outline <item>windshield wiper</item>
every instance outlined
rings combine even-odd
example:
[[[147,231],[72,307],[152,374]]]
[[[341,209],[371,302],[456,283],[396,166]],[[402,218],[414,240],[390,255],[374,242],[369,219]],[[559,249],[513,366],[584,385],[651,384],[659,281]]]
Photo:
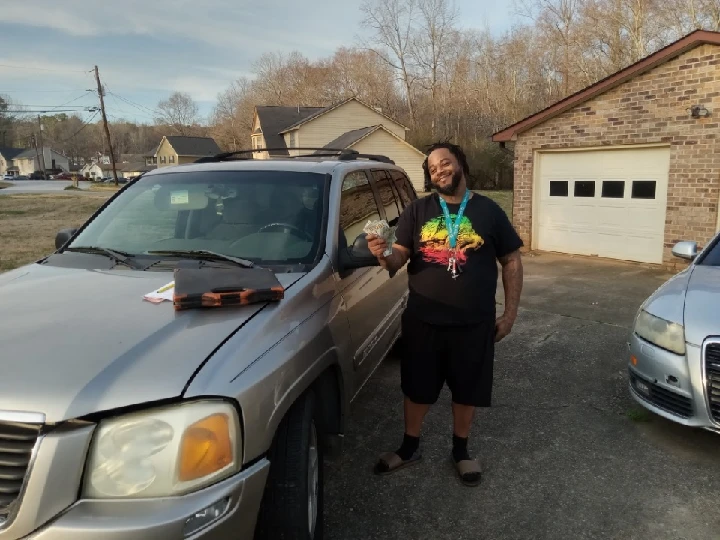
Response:
[[[102,247],[90,246],[80,246],[78,247],[72,247],[64,249],[63,251],[96,254],[103,254],[117,262],[134,269],[143,270],[143,266],[131,260],[132,255],[125,252]]]
[[[185,257],[211,260],[214,259],[227,261],[246,268],[252,268],[256,265],[251,261],[207,250],[158,250],[156,251],[149,251],[146,253],[153,255],[159,255]]]

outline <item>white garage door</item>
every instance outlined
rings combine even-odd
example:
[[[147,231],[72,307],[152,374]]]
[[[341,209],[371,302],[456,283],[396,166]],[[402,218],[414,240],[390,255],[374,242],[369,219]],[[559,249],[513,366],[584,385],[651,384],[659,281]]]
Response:
[[[543,250],[653,263],[662,263],[669,168],[670,148],[647,148],[545,153],[540,154],[539,160],[537,221],[535,231],[538,249]]]

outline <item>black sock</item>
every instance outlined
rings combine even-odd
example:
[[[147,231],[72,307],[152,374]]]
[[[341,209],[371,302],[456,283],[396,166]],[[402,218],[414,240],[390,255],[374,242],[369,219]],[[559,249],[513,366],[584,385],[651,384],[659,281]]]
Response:
[[[404,436],[402,444],[396,452],[399,457],[403,460],[407,460],[411,458],[416,451],[418,451],[420,438],[418,437],[411,436],[406,433]]]
[[[469,460],[470,458],[467,448],[468,438],[462,438],[456,435],[453,435],[453,447],[452,454],[454,459],[456,463],[465,460]]]

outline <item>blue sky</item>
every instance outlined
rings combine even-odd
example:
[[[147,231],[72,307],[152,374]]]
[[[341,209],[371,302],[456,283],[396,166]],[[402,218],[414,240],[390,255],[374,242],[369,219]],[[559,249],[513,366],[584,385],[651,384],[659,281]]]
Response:
[[[155,105],[176,90],[187,92],[199,103],[202,115],[209,115],[219,94],[237,77],[251,75],[252,62],[265,52],[298,50],[310,59],[330,56],[337,47],[355,45],[355,37],[362,34],[360,0],[310,0],[300,3],[289,0],[132,0],[117,1],[76,0],[3,0],[0,21],[0,92],[25,105],[49,107],[67,104],[70,108],[97,105],[97,95],[87,91],[95,87],[92,69],[97,64],[108,92],[106,107],[111,121],[124,118],[142,122],[152,122]],[[462,27],[487,29],[500,34],[511,26],[511,3],[507,0],[456,0]],[[88,119],[92,114],[84,113],[83,118]]]

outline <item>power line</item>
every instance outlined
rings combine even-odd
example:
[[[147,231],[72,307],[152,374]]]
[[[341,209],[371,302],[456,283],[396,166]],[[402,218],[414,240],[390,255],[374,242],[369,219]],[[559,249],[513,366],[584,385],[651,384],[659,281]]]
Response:
[[[17,114],[40,114],[70,112],[94,112],[95,108],[93,107],[87,107],[83,109],[59,109],[37,110],[7,110],[2,112],[8,113]]]
[[[23,104],[24,107],[43,108],[51,108],[49,109],[62,107],[71,108],[76,108],[83,109],[88,107],[89,106],[75,105],[71,106],[67,104],[55,105],[27,105]],[[76,98],[74,101],[80,98]],[[80,97],[84,97],[86,96],[82,96]]]
[[[119,99],[141,111],[154,115],[157,115],[161,112],[156,109],[151,109],[145,106],[136,103],[124,97],[114,93],[108,91],[109,94]]]
[[[100,111],[96,111],[94,115],[85,122],[84,123],[74,134],[62,141],[57,144],[61,145],[64,144],[72,139],[85,129],[87,126],[91,125],[92,121],[96,118]]]
[[[0,94],[21,93],[25,94],[34,93],[73,93],[83,91],[83,89],[69,89],[67,90],[0,90]]]
[[[92,70],[83,71],[77,70],[55,69],[46,68],[42,68],[27,66],[20,66],[16,65],[0,64],[0,67],[5,67],[15,69],[19,69],[32,70],[52,72],[73,73],[92,73]]]

